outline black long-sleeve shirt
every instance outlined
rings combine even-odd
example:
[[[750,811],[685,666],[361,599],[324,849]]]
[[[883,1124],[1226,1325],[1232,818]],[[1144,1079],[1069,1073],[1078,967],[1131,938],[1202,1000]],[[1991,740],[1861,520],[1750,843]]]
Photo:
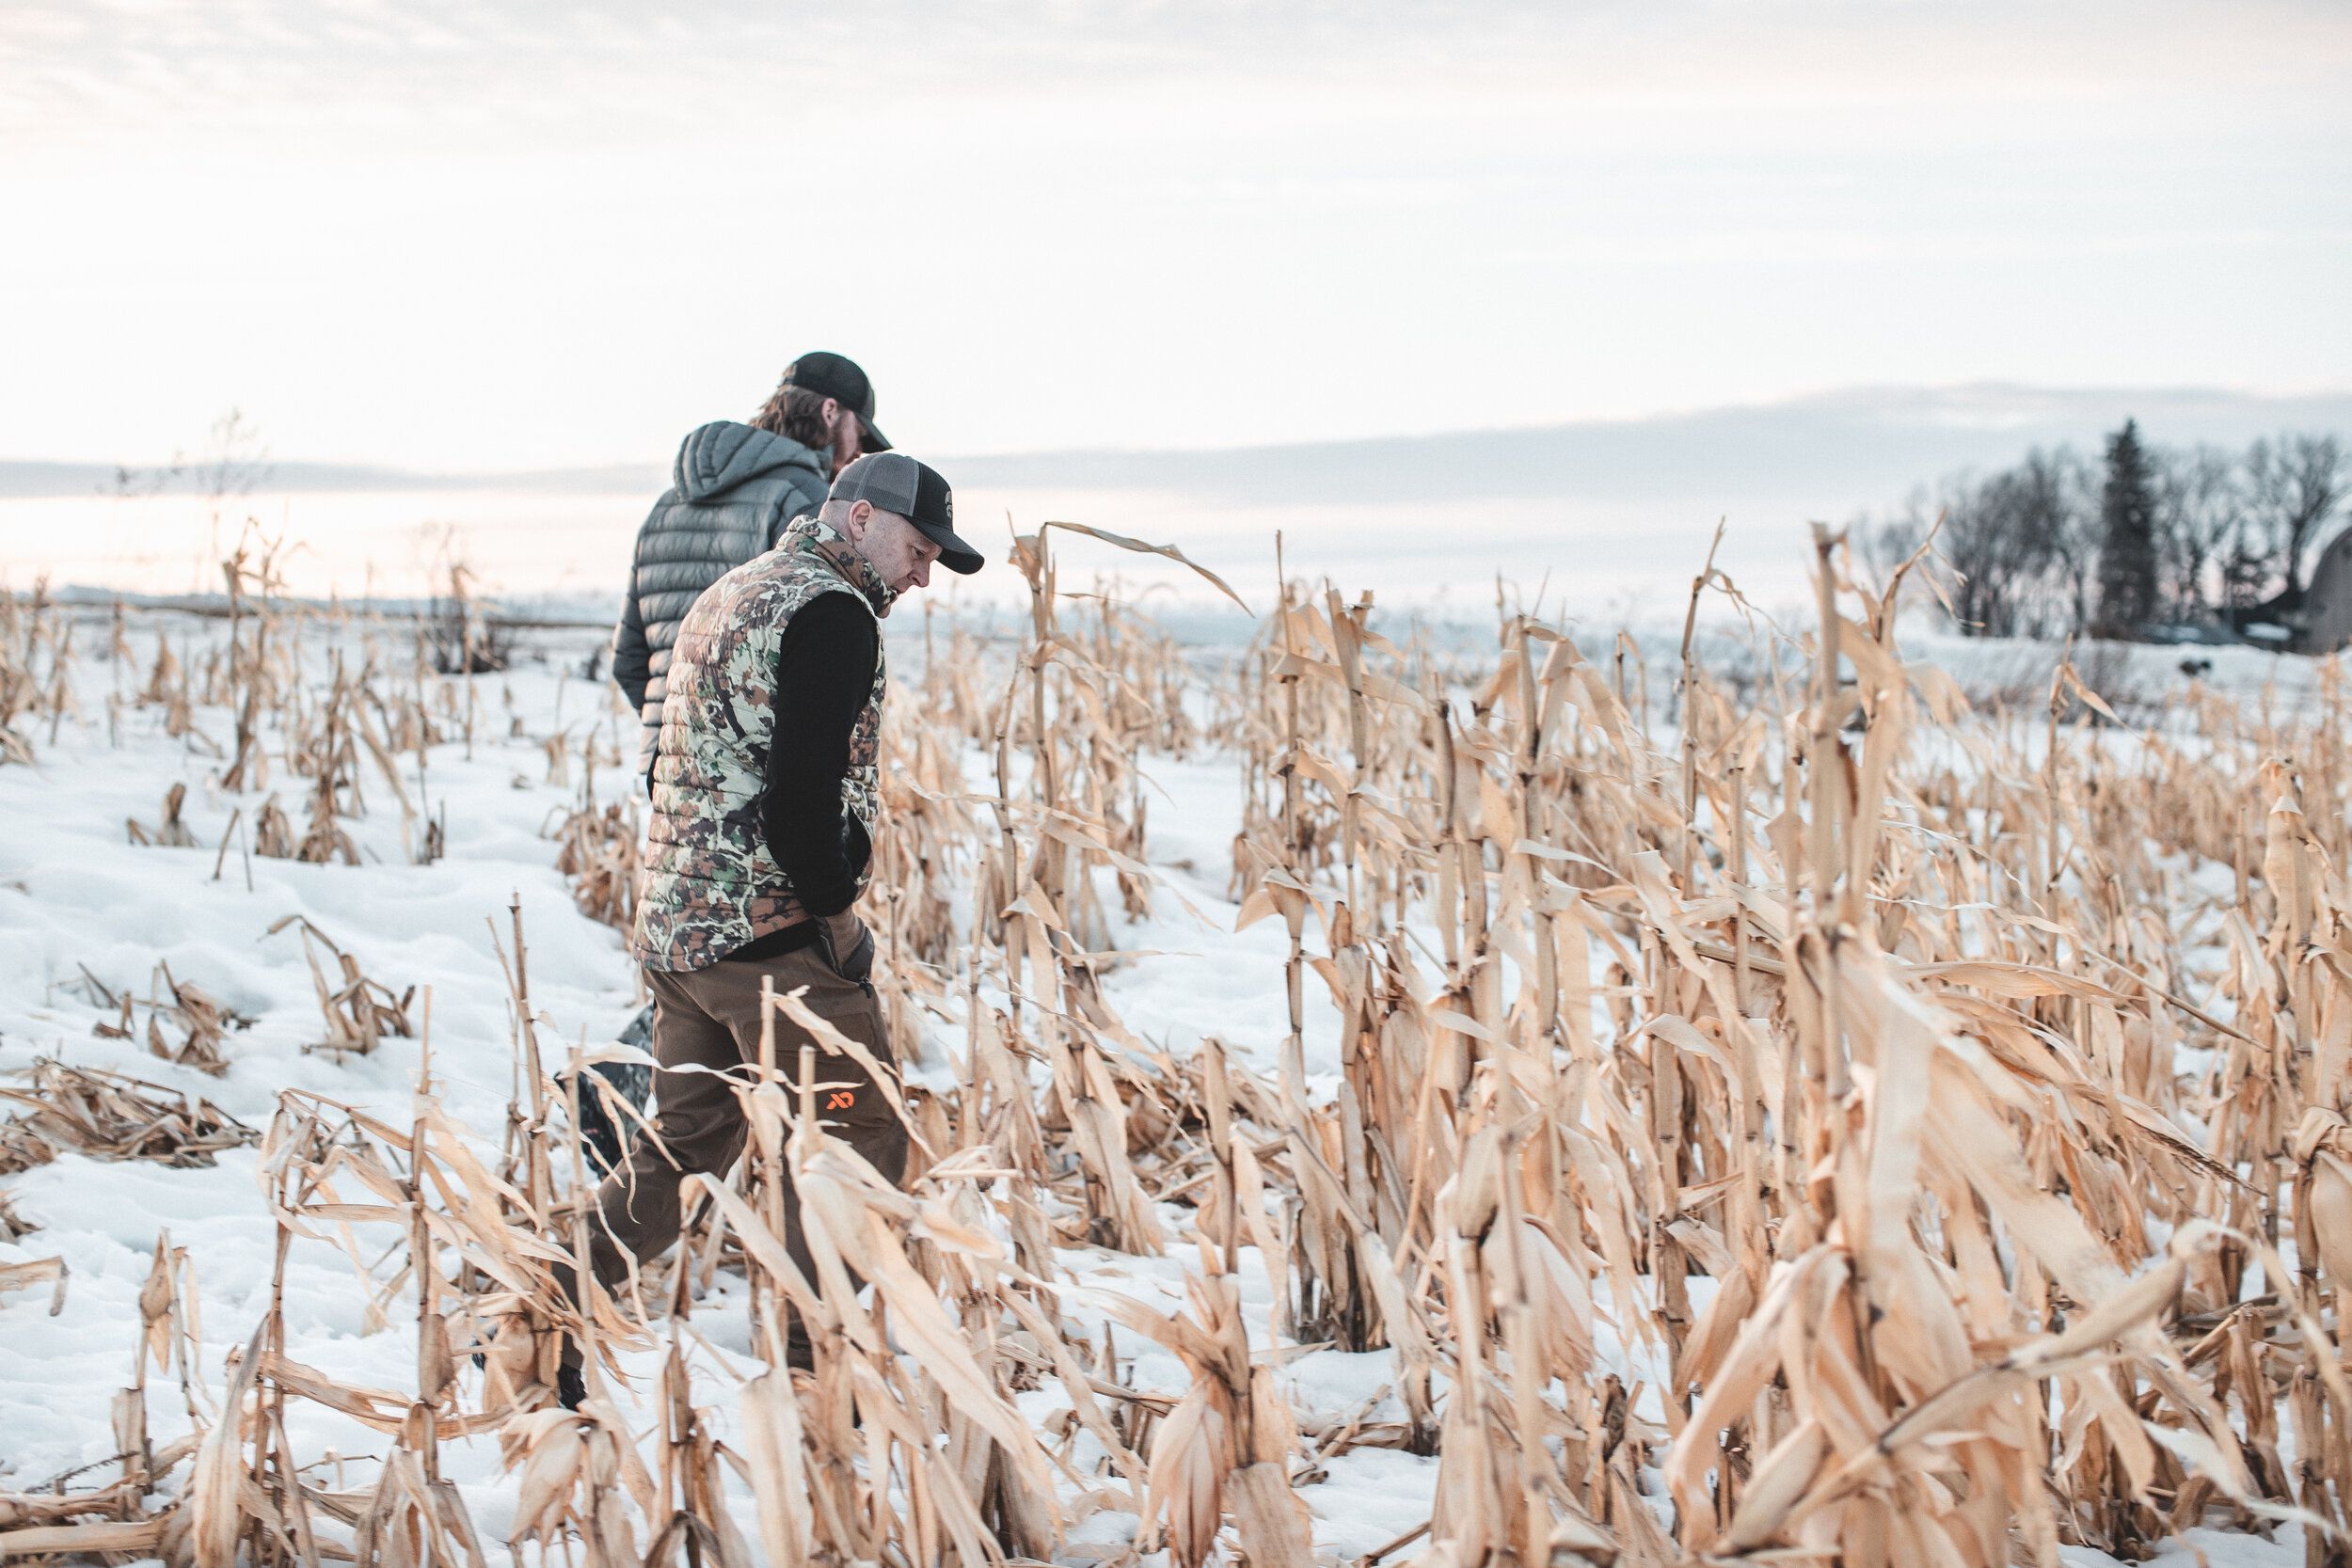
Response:
[[[850,907],[871,847],[862,824],[845,811],[842,791],[852,731],[871,690],[880,655],[879,627],[872,613],[842,594],[825,592],[794,611],[781,641],[761,820],[772,854],[789,879],[798,901],[814,916],[830,916]]]
[[[650,649],[637,594],[633,586],[625,600],[622,615],[617,625],[611,651],[611,676],[628,703],[630,712],[642,718],[650,676]]]

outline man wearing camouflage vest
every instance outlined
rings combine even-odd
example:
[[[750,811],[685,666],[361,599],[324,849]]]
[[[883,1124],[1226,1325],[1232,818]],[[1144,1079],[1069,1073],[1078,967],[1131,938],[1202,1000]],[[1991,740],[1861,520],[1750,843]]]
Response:
[[[607,1285],[666,1250],[681,1233],[680,1185],[687,1173],[723,1174],[741,1151],[747,1132],[730,1084],[714,1073],[758,1062],[762,979],[778,994],[803,990],[809,1009],[866,1048],[887,1073],[897,1070],[870,975],[874,942],[851,907],[864,885],[877,814],[877,753],[886,682],[879,626],[898,594],[928,584],[933,562],[968,575],[983,558],[953,531],[949,486],[929,467],[896,451],[863,456],[841,470],[818,513],[793,521],[774,548],[724,574],[693,603],[677,630],[652,768],[652,822],[632,946],[655,998],[656,1137],[643,1137],[599,1192],[593,1265]],[[894,1183],[904,1172],[908,1138],[888,1101],[855,1062],[820,1051],[819,1111],[831,1129]],[[789,1071],[810,1036],[779,1013],[774,1023],[775,1060]],[[812,1270],[795,1205],[787,1199],[787,1247],[803,1272]],[[788,1349],[795,1365],[809,1364],[804,1329],[795,1321]]]
[[[636,535],[628,587],[611,647],[612,676],[641,722],[635,762],[641,779],[650,768],[659,736],[674,643],[684,615],[703,592],[729,570],[776,546],[787,524],[820,508],[832,479],[859,455],[891,450],[875,421],[876,396],[871,380],[857,363],[838,354],[818,351],[800,355],[750,422],[713,420],[688,433],[675,459],[672,485],[656,503]],[[582,1094],[582,1133],[600,1170],[615,1164],[628,1141],[626,1126],[615,1121],[599,1089]],[[630,1103],[642,1108],[647,1093],[644,1069],[607,1063],[590,1070]],[[648,1005],[621,1034],[628,1044],[649,1045],[652,1009]]]

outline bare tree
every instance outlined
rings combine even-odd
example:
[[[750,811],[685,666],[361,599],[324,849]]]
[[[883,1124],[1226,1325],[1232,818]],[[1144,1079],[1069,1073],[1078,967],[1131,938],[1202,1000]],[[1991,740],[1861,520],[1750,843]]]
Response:
[[[1881,570],[1909,550],[1937,513],[1946,518],[1933,551],[1952,575],[1951,609],[1964,635],[2042,637],[2083,633],[2092,623],[2107,545],[2099,467],[2069,448],[2036,449],[2017,464],[1986,476],[1956,475],[1915,492],[1904,509],[1856,531],[1866,563]],[[2352,499],[2352,451],[2339,436],[2291,435],[2255,443],[2243,458],[2209,445],[2184,451],[2143,447],[2158,570],[2151,618],[2200,619],[2225,609],[2237,623],[2259,611],[2292,611],[2304,588],[2306,558]]]
[[[2099,523],[2095,480],[2079,456],[2063,449],[2033,451],[2019,465],[1980,479],[1966,474],[1947,477],[1932,492],[1915,491],[1903,512],[1875,527],[1866,551],[1874,560],[1892,561],[1909,553],[1938,513],[1944,519],[1933,551],[1951,575],[1951,608],[1963,634],[1989,637],[2042,636],[2059,628],[2078,628],[2088,620],[2096,571]]]
[[[2345,498],[2347,480],[2344,449],[2334,436],[2283,435],[2275,440],[2257,440],[2247,456],[2249,530],[2276,566],[2291,603],[2299,598],[2303,584],[2303,558],[2312,538]]]
[[[2234,461],[2228,452],[2207,444],[2185,452],[2154,449],[2157,525],[2164,572],[2164,594],[2173,615],[2190,621],[2205,615],[2213,602],[2208,595],[2210,576],[2223,562],[2227,546],[2243,524],[2246,501]]]
[[[2008,535],[1986,498],[1989,486],[1963,480],[1947,480],[1939,488],[1936,507],[1947,518],[1939,539],[1939,551],[1954,577],[1953,610],[1963,635],[1998,636],[2010,634],[2006,615],[2009,607],[2001,587],[2014,576]],[[1914,516],[1927,510],[1917,493],[1910,506]]]
[[[1925,489],[1916,490],[1901,511],[1881,520],[1865,512],[1855,515],[1846,531],[1853,542],[1865,581],[1873,593],[1883,592],[1899,567],[1909,559],[1926,534],[1931,516]]]
[[[2010,469],[1979,482],[1965,477],[1947,480],[1939,490],[1937,508],[1947,519],[1935,547],[1956,578],[1953,594],[1954,610],[1964,634],[1996,637],[2030,635],[2038,629],[2039,586],[2048,565],[2050,541],[2040,515],[2035,481],[2022,469]],[[1917,499],[1914,500],[1914,518],[1927,510]]]
[[[199,584],[215,572],[224,554],[223,522],[229,510],[268,481],[273,471],[268,448],[257,425],[235,407],[214,422],[205,454],[190,467],[207,504],[209,533],[206,552],[197,562]]]
[[[2250,522],[2241,526],[2232,538],[2220,563],[2222,603],[2239,620],[2259,608],[2268,596],[2272,579],[2271,554],[2254,536],[2255,531]]]
[[[2097,480],[2090,466],[2073,450],[2062,447],[2049,452],[2036,448],[2012,473],[2020,492],[2021,524],[2041,544],[2037,561],[2046,569],[2049,588],[2056,600],[2033,618],[2032,635],[2049,635],[2054,629],[2079,636],[2090,625],[2102,533]]]

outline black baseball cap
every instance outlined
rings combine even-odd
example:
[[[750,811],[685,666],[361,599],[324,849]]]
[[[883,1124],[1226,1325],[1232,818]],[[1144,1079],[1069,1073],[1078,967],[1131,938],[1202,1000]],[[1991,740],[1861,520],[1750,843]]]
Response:
[[[872,383],[861,367],[844,356],[821,350],[803,355],[787,368],[782,383],[834,399],[856,414],[860,424],[862,451],[872,452],[890,451],[893,445],[873,423],[876,403]]]
[[[862,455],[845,467],[832,482],[828,501],[866,501],[879,510],[904,516],[942,549],[941,562],[950,570],[966,576],[977,572],[985,562],[981,553],[955,532],[952,524],[952,496],[946,482],[935,469],[903,453],[892,451]]]

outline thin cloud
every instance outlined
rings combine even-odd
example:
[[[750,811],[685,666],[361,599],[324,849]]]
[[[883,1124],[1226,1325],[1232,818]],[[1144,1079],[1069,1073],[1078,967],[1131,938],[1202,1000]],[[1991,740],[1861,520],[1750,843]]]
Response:
[[[875,374],[893,436],[931,450],[1239,443],[1634,414],[1860,383],[2026,381],[2311,386],[2352,365],[2352,322],[2329,305],[2348,266],[2352,12],[2337,3],[1868,4],[1856,0],[1288,4],[1009,1],[968,8],[894,0],[798,15],[749,1],[691,8],[409,0],[12,0],[0,14],[0,203],[37,242],[0,250],[0,331],[17,372],[0,391],[10,456],[186,445],[227,405],[251,409],[287,450],[413,467],[536,467],[659,450],[700,420],[747,412],[794,352],[818,343],[856,353]]]

